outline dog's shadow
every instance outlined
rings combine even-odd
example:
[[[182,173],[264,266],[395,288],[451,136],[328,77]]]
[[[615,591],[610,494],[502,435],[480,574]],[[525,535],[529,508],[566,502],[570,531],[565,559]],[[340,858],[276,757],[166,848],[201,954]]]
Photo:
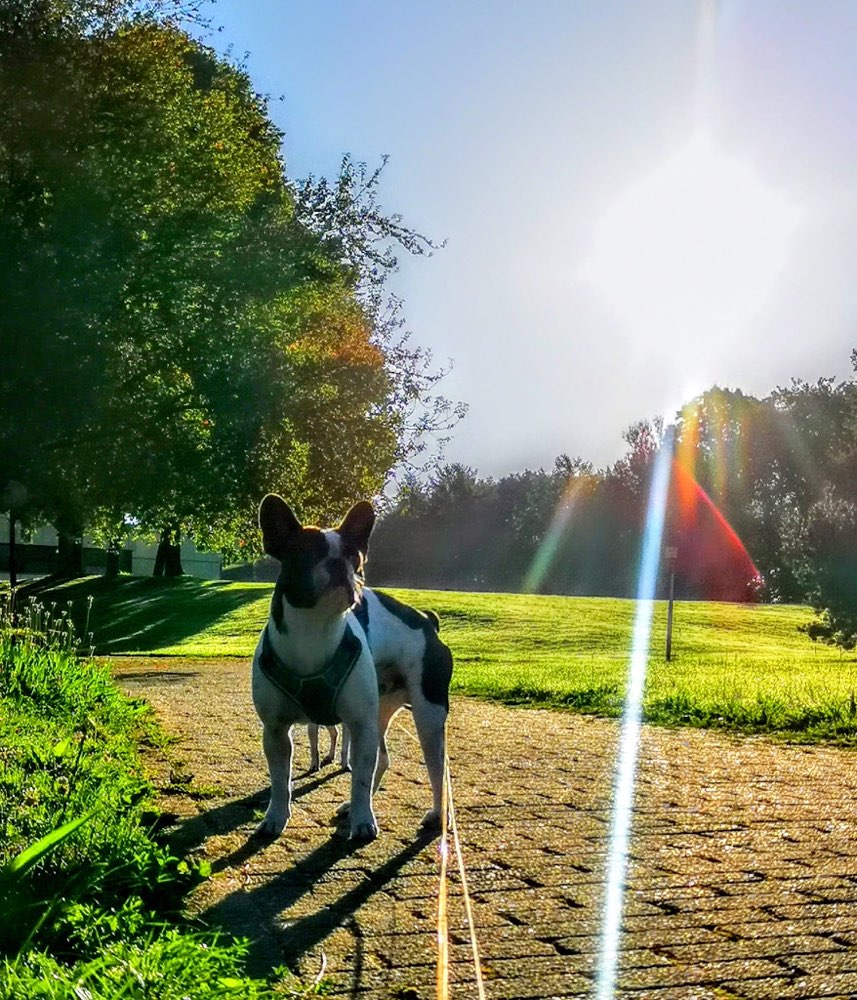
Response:
[[[201,919],[237,937],[250,938],[246,969],[250,975],[265,978],[277,965],[285,964],[296,970],[300,960],[340,927],[350,926],[354,932],[355,948],[351,992],[358,990],[363,966],[362,942],[355,916],[362,906],[389,883],[439,835],[436,830],[420,829],[409,843],[376,868],[368,864],[361,871],[363,877],[332,903],[328,900],[314,912],[277,926],[283,913],[288,920],[288,911],[343,860],[358,855],[364,844],[347,839],[348,819],[346,815],[331,818],[331,836],[307,854],[294,857],[289,867],[254,887],[251,875],[246,877],[241,887],[223,897],[199,915]],[[272,840],[255,834],[260,811],[266,806],[271,791],[267,786],[239,799],[229,801],[184,820],[166,834],[169,844],[180,853],[192,852],[212,836],[226,834],[252,824],[253,831],[239,846],[211,863],[213,876],[228,870],[239,871],[256,855],[272,846]],[[292,796],[296,800],[346,772],[332,767],[319,773],[296,775]]]
[[[190,853],[200,846],[211,836],[224,834],[257,821],[259,811],[266,806],[270,796],[270,787],[266,786],[240,799],[235,799],[182,820],[165,834],[165,838],[173,848],[182,853]],[[215,874],[231,866],[240,865],[270,844],[271,840],[251,834],[245,844],[229,854],[217,859],[211,866]],[[311,780],[303,780],[310,776],[309,772],[294,776],[303,783],[292,788],[292,800],[299,799],[345,772],[340,769],[332,769],[315,775]]]
[[[275,965],[283,963],[297,971],[299,961],[339,928],[351,926],[355,938],[351,993],[359,991],[363,966],[362,940],[355,916],[373,895],[382,890],[439,835],[437,830],[420,828],[413,839],[379,866],[361,869],[362,877],[333,902],[328,899],[316,911],[289,921],[287,912],[344,859],[358,856],[364,845],[335,834],[286,870],[255,887],[244,887],[221,899],[201,915],[208,922],[234,934],[251,937],[259,929],[239,925],[249,912],[269,926],[283,913],[287,920],[273,941],[269,933],[251,940],[247,958],[248,973],[260,977],[268,976]],[[270,842],[251,837],[247,844],[217,865],[218,870],[228,866],[239,866]]]

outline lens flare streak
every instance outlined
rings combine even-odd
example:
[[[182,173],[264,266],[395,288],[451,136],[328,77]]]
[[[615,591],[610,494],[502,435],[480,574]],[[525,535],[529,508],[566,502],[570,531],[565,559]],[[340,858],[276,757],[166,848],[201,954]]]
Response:
[[[538,593],[543,582],[554,561],[560,545],[566,533],[568,525],[586,481],[585,477],[574,477],[569,482],[558,505],[549,528],[522,583],[523,593]]]
[[[613,1000],[616,982],[626,870],[641,722],[642,705],[656,587],[672,461],[672,427],[665,436],[655,463],[647,509],[630,658],[628,680],[616,772],[607,864],[607,878],[596,996],[601,1000]]]

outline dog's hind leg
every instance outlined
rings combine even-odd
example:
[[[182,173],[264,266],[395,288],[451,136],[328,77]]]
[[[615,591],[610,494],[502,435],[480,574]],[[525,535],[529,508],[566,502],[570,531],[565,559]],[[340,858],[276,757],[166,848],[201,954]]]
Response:
[[[433,801],[432,809],[425,814],[422,821],[423,827],[435,827],[440,823],[442,808],[442,795],[446,755],[446,721],[448,713],[446,706],[427,701],[421,694],[412,701],[412,711],[431,786]]]
[[[291,766],[293,746],[292,739],[292,727],[283,725],[272,727],[266,724],[263,731],[263,746],[268,765],[271,787],[271,798],[265,817],[255,832],[260,836],[275,837],[279,835],[289,821],[291,809]]]
[[[309,774],[314,773],[320,770],[319,743],[319,725],[311,723],[307,727],[310,749],[310,762],[308,770]]]
[[[386,735],[393,717],[406,703],[406,698],[403,689],[381,697],[379,715],[379,756],[374,779],[373,792],[377,792],[383,777],[389,767],[390,761]]]
[[[329,751],[321,763],[322,766],[327,766],[333,763],[335,759],[338,736],[338,728],[334,725],[326,726],[330,741]]]
[[[350,735],[347,726],[343,723],[342,728],[340,758],[340,765],[343,770],[350,770]]]

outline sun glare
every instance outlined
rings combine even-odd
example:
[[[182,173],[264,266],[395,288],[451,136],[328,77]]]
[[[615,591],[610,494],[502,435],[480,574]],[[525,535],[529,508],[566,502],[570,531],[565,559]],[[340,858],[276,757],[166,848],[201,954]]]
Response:
[[[786,196],[767,187],[748,164],[719,151],[705,132],[699,132],[659,168],[630,188],[608,210],[597,227],[592,251],[580,274],[629,325],[666,343],[696,335],[733,335],[743,331],[765,303],[785,267],[793,237],[802,212]]]

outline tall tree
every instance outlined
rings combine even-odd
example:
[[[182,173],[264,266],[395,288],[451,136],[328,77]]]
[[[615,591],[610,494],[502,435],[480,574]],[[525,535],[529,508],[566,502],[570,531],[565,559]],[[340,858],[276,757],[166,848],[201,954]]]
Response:
[[[93,528],[109,542],[129,520],[173,540],[178,526],[224,546],[247,539],[259,494],[280,487],[307,516],[324,516],[381,487],[391,464],[407,453],[407,413],[435,381],[422,353],[390,339],[362,262],[376,251],[358,238],[384,224],[377,206],[361,221],[340,213],[340,233],[297,213],[280,157],[280,137],[247,76],[189,38],[167,17],[140,16],[135,3],[32,2],[21,16],[0,21],[0,292],[9,307],[0,318],[0,350],[10,363],[0,370],[0,405],[15,417],[0,433],[0,478],[24,481],[40,511],[68,536]],[[406,229],[392,219],[385,236],[407,242]]]

